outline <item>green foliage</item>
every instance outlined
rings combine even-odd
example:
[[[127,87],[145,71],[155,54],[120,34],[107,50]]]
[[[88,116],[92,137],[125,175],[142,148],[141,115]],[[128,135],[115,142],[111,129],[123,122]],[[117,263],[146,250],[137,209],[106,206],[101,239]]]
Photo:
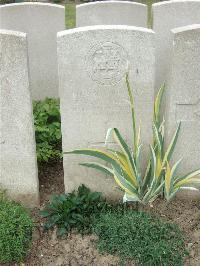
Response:
[[[66,27],[67,29],[74,28],[75,28],[76,24],[76,4],[74,3],[69,3],[65,5],[65,19]]]
[[[100,211],[104,210],[106,207],[106,203],[103,199],[101,193],[97,192],[91,192],[90,189],[83,185],[79,187],[77,192],[73,192],[68,194],[56,195],[52,198],[50,202],[41,213],[42,217],[46,217],[47,221],[44,226],[44,229],[47,230],[55,226],[56,225],[58,229],[58,235],[62,235],[69,232],[71,229],[75,229],[81,233],[89,233],[91,229],[91,224],[93,219],[95,215],[98,215]]]
[[[100,163],[92,162],[81,163],[82,166],[96,169],[105,173],[113,177],[116,182],[125,193],[124,197],[124,201],[137,201],[143,204],[146,204],[153,201],[164,191],[165,199],[170,200],[179,191],[181,187],[193,184],[194,183],[200,183],[200,178],[195,177],[200,174],[200,168],[184,176],[177,175],[177,169],[180,163],[180,161],[170,167],[170,162],[178,137],[180,129],[180,123],[178,126],[167,149],[165,149],[164,121],[160,117],[161,105],[165,86],[161,87],[155,100],[154,108],[153,127],[153,142],[150,146],[150,154],[144,175],[141,170],[141,161],[142,163],[141,152],[142,146],[140,138],[140,128],[137,130],[134,99],[127,74],[126,79],[126,83],[130,102],[130,106],[132,117],[132,145],[129,147],[117,128],[110,128],[108,131],[105,143],[105,149],[81,149],[65,152],[67,154],[81,154],[97,158],[102,160],[107,164],[105,165]],[[107,141],[110,136],[117,144],[118,148],[114,150],[106,147]]]
[[[0,5],[7,4],[15,3],[15,0],[0,0]]]
[[[33,109],[35,129],[36,141],[37,157],[39,162],[49,162],[50,160],[57,159],[61,158],[61,123],[59,105],[59,100],[53,99],[48,99],[48,98],[43,101],[35,101],[33,104]]]
[[[33,222],[31,218],[26,211],[20,204],[6,200],[2,199],[0,201],[0,263],[13,262],[20,262],[24,260],[31,246],[32,233],[33,227]]]
[[[56,4],[59,4],[63,2],[62,0],[53,0],[52,2]]]
[[[184,238],[182,233],[176,225],[164,222],[143,212],[126,211],[124,212],[113,212],[101,214],[99,219],[94,222],[93,228],[95,233],[99,236],[98,245],[99,252],[107,252],[111,254],[115,254],[120,256],[122,260],[133,259],[140,265],[153,266],[179,266],[183,265],[183,258],[187,253],[184,247]]]

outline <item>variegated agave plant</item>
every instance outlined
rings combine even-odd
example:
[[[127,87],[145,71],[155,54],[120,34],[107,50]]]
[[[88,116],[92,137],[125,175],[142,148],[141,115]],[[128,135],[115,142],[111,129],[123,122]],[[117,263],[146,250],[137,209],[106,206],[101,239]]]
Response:
[[[65,154],[80,154],[95,157],[105,162],[108,166],[105,165],[98,162],[91,162],[81,163],[80,165],[91,168],[94,168],[112,176],[125,193],[124,197],[124,201],[136,201],[145,204],[149,202],[153,202],[163,191],[165,197],[168,201],[183,187],[196,183],[200,183],[200,178],[196,176],[200,175],[200,169],[191,172],[183,176],[179,176],[177,173],[177,169],[181,161],[180,160],[172,166],[170,166],[170,160],[174,150],[180,130],[181,124],[179,124],[169,146],[165,152],[164,143],[164,119],[160,120],[160,111],[164,90],[164,86],[161,87],[157,95],[154,105],[153,132],[153,145],[150,145],[150,158],[144,175],[141,174],[141,162],[140,153],[141,155],[140,127],[137,133],[134,104],[134,100],[127,74],[126,76],[126,81],[130,102],[132,117],[132,130],[133,134],[132,138],[133,146],[129,147],[117,128],[112,128],[108,130],[107,138],[112,135],[119,148],[118,150],[108,149],[78,149],[71,151],[65,152]]]

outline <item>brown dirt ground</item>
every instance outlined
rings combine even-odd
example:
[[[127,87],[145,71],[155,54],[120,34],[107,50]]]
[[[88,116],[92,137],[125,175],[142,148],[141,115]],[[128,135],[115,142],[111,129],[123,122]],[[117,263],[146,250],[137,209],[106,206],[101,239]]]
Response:
[[[100,254],[95,247],[95,243],[96,237],[92,235],[86,236],[82,236],[72,232],[67,239],[57,239],[55,230],[47,233],[43,233],[42,226],[43,221],[38,214],[38,209],[33,210],[33,216],[35,217],[37,228],[34,233],[33,238],[34,239],[31,252],[24,265],[28,266],[66,266],[64,265],[73,266],[115,266],[119,265],[120,261],[119,257],[106,254]],[[183,230],[187,237],[186,242],[186,246],[190,252],[190,256],[186,258],[184,266],[200,266],[200,200],[186,200],[176,199],[169,204],[161,199],[157,199],[152,206],[139,207],[141,209],[161,217],[163,219],[178,224]],[[41,201],[41,210],[43,207],[45,202],[48,201],[51,195],[64,192],[63,177],[62,162],[51,164],[39,168]],[[127,262],[126,266],[130,266],[134,265],[134,262]]]

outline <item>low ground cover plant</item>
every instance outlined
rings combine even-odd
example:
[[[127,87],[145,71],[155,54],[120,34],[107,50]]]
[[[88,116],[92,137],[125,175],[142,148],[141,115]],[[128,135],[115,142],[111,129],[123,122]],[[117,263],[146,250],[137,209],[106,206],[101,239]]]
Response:
[[[52,160],[57,160],[61,158],[61,122],[59,104],[59,100],[55,99],[50,99],[48,98],[43,101],[34,101],[33,106],[34,122],[35,128],[36,144],[37,156],[38,162],[49,162]]]
[[[44,225],[44,229],[47,230],[56,226],[58,235],[61,236],[67,235],[72,229],[82,234],[94,233],[98,236],[97,245],[100,252],[118,255],[121,259],[121,265],[126,265],[126,260],[132,260],[139,265],[153,265],[157,266],[164,265],[179,266],[183,265],[184,257],[189,254],[185,248],[183,233],[177,225],[171,224],[163,221],[158,218],[147,213],[135,211],[127,205],[112,205],[107,203],[99,192],[92,192],[82,184],[78,190],[68,194],[59,195],[55,195],[40,214],[47,219]]]
[[[3,196],[0,200],[0,263],[17,262],[23,262],[28,253],[31,246],[33,225],[34,226],[32,219],[27,212],[23,206],[17,203],[9,201]]]
[[[94,233],[98,235],[99,239],[97,242],[97,246],[100,252],[106,252],[120,256],[122,261],[122,265],[126,265],[125,262],[126,259],[133,259],[138,265],[155,266],[165,265],[178,266],[182,266],[184,257],[188,254],[185,248],[183,234],[177,225],[164,222],[146,213],[127,210],[122,212],[109,212],[101,214],[98,220],[93,223],[93,227]]]
[[[90,189],[83,185],[80,185],[76,193],[75,191],[71,193],[58,195],[53,196],[49,204],[47,204],[45,208],[41,213],[42,217],[47,218],[47,220],[44,225],[44,229],[47,230],[56,226],[58,230],[58,235],[62,236],[70,231],[70,230],[75,229],[81,233],[89,233],[91,230],[92,222],[95,216],[105,209],[107,205],[100,192],[91,192]]]
[[[200,183],[200,178],[196,177],[200,174],[200,168],[185,175],[181,176],[177,174],[177,170],[180,164],[181,160],[180,160],[173,165],[171,162],[171,158],[180,132],[181,124],[179,124],[168,147],[165,149],[165,136],[164,119],[161,119],[160,112],[164,90],[164,86],[161,87],[155,100],[154,108],[153,127],[153,140],[150,146],[150,154],[145,173],[143,174],[141,170],[141,164],[142,160],[141,155],[142,145],[140,137],[140,127],[137,131],[134,102],[134,99],[127,74],[126,78],[126,82],[130,103],[132,118],[132,145],[130,148],[117,128],[110,128],[108,131],[105,143],[105,149],[81,149],[65,152],[65,154],[82,154],[100,159],[108,165],[92,162],[81,163],[80,165],[87,167],[96,169],[105,173],[113,177],[121,189],[125,192],[123,201],[134,201],[146,204],[155,200],[159,195],[164,194],[164,196],[168,201],[172,199],[179,190],[183,187],[190,186],[195,183]],[[111,136],[118,146],[118,149],[112,150],[106,148],[106,142]]]

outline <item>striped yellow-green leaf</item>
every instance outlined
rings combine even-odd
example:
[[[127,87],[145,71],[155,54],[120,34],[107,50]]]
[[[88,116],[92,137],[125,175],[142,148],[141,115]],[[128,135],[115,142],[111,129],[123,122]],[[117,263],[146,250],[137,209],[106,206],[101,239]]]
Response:
[[[64,154],[71,154],[86,155],[98,158],[103,160],[107,162],[107,163],[114,164],[116,163],[115,157],[111,154],[106,151],[105,151],[98,149],[87,148],[85,149],[77,149],[70,151],[64,152]]]
[[[187,178],[192,178],[196,176],[199,176],[200,174],[200,169],[199,169],[192,171],[183,176],[179,177],[176,179],[176,184],[179,180],[180,181]]]
[[[159,90],[155,100],[154,107],[154,122],[156,123],[160,123],[160,119],[161,107],[162,100],[165,88],[165,84],[163,84]]]
[[[89,149],[79,149],[71,151],[65,152],[65,154],[73,154],[86,155],[98,158],[103,160],[107,163],[111,164],[117,171],[121,171],[127,180],[128,180],[135,185],[137,185],[136,181],[134,180],[137,180],[132,177],[134,176],[130,176],[128,171],[127,170],[119,161],[114,155],[106,151],[95,149],[87,148]]]
[[[127,159],[123,152],[121,152],[111,149],[107,149],[108,151],[112,153],[112,155],[118,159],[120,163],[126,167],[128,167],[128,164]]]
[[[153,123],[153,127],[154,139],[155,143],[153,144],[156,145],[160,156],[161,156],[162,146],[162,140],[160,138],[158,130],[155,123]]]
[[[126,75],[126,83],[128,91],[129,98],[131,107],[132,121],[133,138],[133,150],[135,154],[137,150],[137,139],[136,126],[135,111],[134,104],[134,100],[131,87],[129,81],[128,72]]]
[[[183,178],[175,183],[175,188],[182,187],[182,186],[191,184],[196,183],[200,183],[200,177],[198,177],[200,174],[200,169],[199,169],[197,170],[196,170],[192,172],[191,172],[183,177]]]
[[[100,171],[104,173],[112,176],[114,175],[113,170],[108,167],[96,162],[87,162],[85,163],[80,163],[81,166],[84,166],[89,168],[93,168]]]
[[[165,190],[167,195],[171,194],[170,193],[171,178],[171,171],[169,163],[167,161],[166,165],[165,178]]]
[[[152,177],[155,178],[156,176],[156,171],[157,165],[155,152],[152,146],[150,144],[151,158],[151,163]]]
[[[128,146],[117,128],[109,128],[107,132],[106,139],[106,144],[112,133],[114,139],[119,146],[122,152],[118,152],[111,150],[113,149],[108,149],[113,155],[114,156],[124,165],[125,165],[126,169],[129,173],[129,174],[132,178],[134,183],[136,184],[137,183],[136,172],[136,167],[134,162],[134,158],[132,157],[131,152]],[[124,157],[125,155],[125,159]]]
[[[117,128],[113,128],[113,134],[114,138],[122,150],[124,154],[126,157],[129,167],[129,168],[131,172],[131,176],[134,181],[136,186],[140,185],[138,184],[137,175],[138,177],[137,169],[135,163],[128,146],[121,135]]]
[[[156,166],[156,174],[157,180],[159,178],[163,169],[162,161],[161,160],[160,155],[159,153],[156,157],[156,163],[157,161]]]
[[[182,158],[176,162],[173,166],[171,170],[171,187],[173,185],[176,180],[178,180],[178,177],[176,176],[178,168],[182,160]]]
[[[150,144],[151,158],[151,162],[150,160],[151,166],[151,178],[149,178],[148,183],[148,189],[146,193],[143,198],[144,203],[145,202],[149,201],[148,200],[151,196],[151,195],[155,189],[156,187],[156,158],[154,150],[152,146]]]
[[[120,173],[114,169],[113,168],[114,174],[114,178],[117,184],[127,193],[131,195],[137,196],[138,198],[138,195],[137,188],[135,187],[122,176],[121,173]]]
[[[137,182],[136,184],[136,179],[134,175],[133,176],[133,171],[131,171],[131,169],[126,157],[123,152],[120,152],[112,150],[109,149],[109,150],[116,158],[120,163],[126,170],[126,171],[132,180],[132,181],[136,186]]]
[[[166,152],[163,160],[163,164],[166,164],[167,160],[169,162],[174,150],[178,137],[181,125],[181,123],[179,123],[179,124],[172,139],[168,148]]]
[[[176,182],[175,188],[177,188],[187,185],[191,184],[200,183],[200,178],[191,178],[189,179],[184,180],[186,179],[184,179],[180,181],[177,183]]]

